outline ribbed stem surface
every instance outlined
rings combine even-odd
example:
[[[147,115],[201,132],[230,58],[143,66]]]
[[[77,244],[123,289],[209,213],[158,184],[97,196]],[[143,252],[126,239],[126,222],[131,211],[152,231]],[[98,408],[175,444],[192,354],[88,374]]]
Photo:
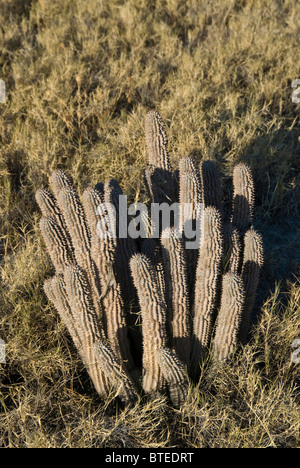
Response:
[[[210,340],[213,320],[213,315],[216,303],[218,282],[222,256],[222,235],[221,216],[219,211],[213,207],[208,207],[204,209],[203,222],[203,242],[199,252],[199,256],[196,275],[194,311],[194,316],[192,360],[193,367],[196,368],[201,360]]]
[[[187,281],[187,267],[183,241],[174,230],[174,228],[166,228],[162,233],[161,239],[164,264],[165,276],[168,281],[168,287],[169,299],[171,310],[170,318],[171,328],[171,337],[172,344],[180,360],[187,365],[189,365],[190,355],[190,335],[189,312],[189,295]]]
[[[229,359],[236,347],[238,342],[238,336],[242,318],[245,296],[242,278],[238,275],[230,272],[223,276],[221,304],[217,319],[215,335],[213,345],[213,354],[215,359],[222,361]]]
[[[242,271],[242,276],[245,287],[245,305],[239,339],[243,344],[246,340],[251,320],[251,315],[255,300],[259,278],[260,270],[263,264],[263,246],[262,237],[254,228],[250,228],[246,233],[244,237],[244,253]]]
[[[233,198],[233,208],[232,223],[240,232],[244,232],[249,226],[252,221],[253,216],[254,200],[254,184],[251,170],[246,164],[241,163],[234,167],[233,176],[233,185],[234,189]]]
[[[174,406],[178,408],[186,401],[188,390],[189,383],[187,375],[187,371],[186,367],[170,349],[165,347],[166,348],[160,348],[157,352],[157,358],[162,372],[168,384],[169,391],[171,400]]]
[[[156,272],[148,257],[143,254],[136,254],[131,259],[130,264],[133,278],[138,294],[142,316],[143,346],[143,388],[146,393],[155,393],[164,389],[165,384],[164,379],[157,361],[157,350],[166,345],[166,306],[161,293]]]

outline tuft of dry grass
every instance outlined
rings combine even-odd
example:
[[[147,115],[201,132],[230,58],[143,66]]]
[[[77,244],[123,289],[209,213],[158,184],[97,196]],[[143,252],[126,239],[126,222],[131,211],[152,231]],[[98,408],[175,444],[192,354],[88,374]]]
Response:
[[[6,344],[7,364],[0,364],[0,446],[8,447],[299,447],[299,365],[292,362],[292,342],[300,338],[299,285],[300,224],[299,219],[299,106],[291,101],[291,82],[300,76],[296,52],[299,47],[300,13],[297,0],[223,0],[209,1],[185,0],[110,0],[81,2],[77,0],[0,0],[0,78],[6,82],[7,100],[0,108],[0,335]],[[42,286],[44,278],[51,274],[51,266],[38,229],[39,213],[34,198],[35,189],[46,184],[52,170],[61,167],[70,173],[81,193],[88,184],[115,177],[129,196],[129,201],[147,201],[141,177],[147,158],[143,130],[146,111],[157,108],[167,123],[172,164],[176,169],[180,156],[191,155],[195,160],[214,159],[224,176],[224,197],[230,199],[232,167],[240,161],[247,162],[253,171],[256,187],[256,226],[264,235],[266,257],[256,307],[257,315],[249,344],[237,352],[231,363],[215,368],[207,357],[199,384],[191,387],[188,400],[180,410],[171,409],[167,400],[142,401],[132,409],[121,410],[112,400],[101,402],[92,387],[64,326],[44,296]]]

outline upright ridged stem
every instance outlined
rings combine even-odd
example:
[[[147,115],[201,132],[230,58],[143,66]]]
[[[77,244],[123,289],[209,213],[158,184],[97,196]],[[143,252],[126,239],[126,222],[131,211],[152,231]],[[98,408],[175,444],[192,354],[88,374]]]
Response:
[[[193,328],[192,355],[191,363],[196,372],[198,366],[208,345],[212,330],[213,318],[217,296],[217,291],[222,255],[222,249],[221,214],[215,207],[208,207],[204,209],[203,218],[203,223],[202,227],[204,240],[199,251],[199,255],[196,274]]]
[[[168,284],[168,291],[170,296],[171,314],[170,320],[171,328],[171,341],[176,353],[181,361],[188,366],[190,358],[190,335],[189,312],[189,295],[187,281],[187,267],[183,242],[174,228],[165,228],[162,233],[161,240],[164,263],[166,281]]]
[[[79,353],[85,365],[86,365],[86,358],[83,352],[83,346],[82,339],[77,328],[76,320],[73,315],[72,310],[69,304],[64,280],[63,275],[55,275],[54,277],[49,279],[45,280],[44,285],[44,289],[45,293],[49,300],[52,303],[59,314],[63,322],[66,326]]]
[[[133,382],[130,376],[121,363],[118,357],[114,352],[109,343],[103,340],[101,340],[95,344],[95,351],[98,356],[102,370],[116,392],[116,396],[118,396],[124,405],[132,405],[136,403],[138,399],[137,391]]]
[[[191,157],[185,157],[179,160],[179,201],[182,207],[182,211],[184,211],[184,205],[191,205],[191,210],[187,214],[185,221],[194,220],[197,218],[197,205],[203,203],[203,196],[202,183],[201,179],[200,172],[195,162]],[[185,227],[182,225],[182,231]]]
[[[176,408],[180,408],[185,402],[187,398],[189,382],[188,380],[186,367],[174,353],[168,348],[164,347],[165,348],[160,348],[157,352],[157,359],[163,375],[167,382],[169,390],[170,397],[173,404]]]
[[[61,231],[63,231],[67,244],[67,249],[70,255],[74,258],[74,250],[72,244],[72,242],[66,227],[65,221],[63,217],[62,213],[58,205],[57,200],[54,195],[50,190],[43,188],[37,190],[35,197],[43,216],[46,217],[51,217],[55,219]]]
[[[217,319],[215,335],[213,345],[213,355],[216,360],[220,361],[224,361],[229,359],[234,351],[238,343],[238,336],[242,318],[245,296],[242,278],[238,275],[230,272],[224,275],[222,289],[221,304]]]
[[[202,163],[200,167],[200,171],[202,184],[202,188],[204,196],[204,202],[206,207],[211,206],[221,211],[222,201],[222,188],[221,181],[218,169],[213,161],[207,160]]]
[[[72,183],[71,179],[63,170],[59,169],[56,170],[52,172],[50,179],[50,183],[53,191],[56,198],[58,198],[60,191],[66,188],[72,188]]]
[[[146,115],[145,122],[145,135],[148,154],[148,167],[144,172],[145,182],[150,198],[153,203],[159,203],[166,202],[170,204],[175,201],[176,195],[176,191],[170,161],[168,150],[168,142],[167,138],[166,127],[160,115],[157,111],[151,111]]]
[[[111,179],[104,184],[104,199],[107,204],[111,204],[115,207],[116,221],[116,233],[117,231],[116,246],[114,260],[114,265],[115,277],[118,284],[119,294],[126,307],[129,312],[126,317],[132,338],[138,341],[140,337],[137,336],[137,331],[135,325],[135,316],[130,313],[133,305],[137,305],[137,297],[136,292],[131,275],[129,263],[131,258],[137,251],[135,239],[131,238],[128,232],[128,227],[130,220],[127,210],[126,198],[123,196],[123,192],[117,180]],[[126,237],[121,236],[121,222],[122,224],[122,230],[126,228]]]
[[[76,327],[81,338],[83,352],[86,357],[87,368],[92,380],[99,395],[106,397],[108,388],[106,378],[102,370],[97,356],[95,352],[95,344],[105,337],[99,325],[95,308],[92,299],[91,290],[86,273],[82,268],[77,265],[75,266],[70,266],[65,269],[64,278],[69,303],[76,321]]]
[[[102,296],[105,295],[107,289],[111,284],[115,282],[113,267],[114,265],[116,248],[115,225],[116,222],[114,212],[104,203],[104,199],[98,191],[93,188],[88,188],[83,194],[83,204],[87,219],[89,230],[91,234],[91,255],[99,273],[99,276],[101,284],[101,292]]]
[[[186,251],[187,262],[189,266],[187,273],[189,274],[187,279],[191,296],[193,293],[193,287],[195,280],[195,272],[197,264],[198,252],[199,244],[197,248],[188,248],[188,242],[194,239],[188,239],[187,236],[188,231],[195,231],[197,222],[200,216],[201,204],[204,204],[204,199],[202,187],[202,183],[199,170],[194,160],[188,156],[179,160],[179,200],[181,212],[181,228],[184,236]],[[196,239],[200,237],[196,234]]]
[[[120,221],[125,224],[128,232],[129,218],[127,212],[127,206],[120,205],[120,198],[123,194],[121,188],[116,180],[112,179],[104,184],[104,199],[107,204],[111,204],[115,207],[116,219],[116,230],[117,232],[115,258],[115,269],[117,278],[121,286],[124,299],[126,298],[128,302],[134,298],[135,292],[130,272],[129,263],[130,258],[138,251],[134,240],[127,234],[125,238],[119,236]]]
[[[57,222],[57,218],[50,216],[45,217],[43,216],[40,221],[40,229],[44,239],[49,254],[57,273],[63,273],[66,266],[75,262],[73,252],[70,252],[69,247],[68,239],[67,239],[65,231],[61,229],[60,223]]]
[[[84,210],[76,190],[72,187],[66,187],[59,192],[58,199],[58,203],[63,215],[73,243],[75,257],[78,264],[81,267],[87,272],[88,278],[90,283],[95,307],[97,311],[97,315],[101,321],[102,317],[102,313],[100,301],[99,286],[99,281],[96,268],[91,256],[91,235],[88,228],[86,217]]]
[[[157,359],[157,350],[166,346],[166,306],[159,287],[157,275],[154,267],[146,255],[142,254],[136,254],[131,258],[130,265],[133,278],[138,294],[142,316],[143,346],[143,387],[145,392],[149,394],[155,394],[165,389],[165,381],[161,372]]]
[[[166,128],[165,124],[159,113],[156,111],[151,111],[146,115],[145,122],[145,134],[146,142],[148,153],[148,161],[150,165],[166,170],[170,171],[171,169],[170,160],[168,150],[168,142]]]
[[[223,229],[224,235],[224,249],[227,271],[234,273],[240,273],[242,257],[242,244],[238,230],[233,226],[231,222],[226,222]]]
[[[239,163],[234,169],[233,174],[233,185],[234,189],[233,198],[233,209],[232,222],[235,227],[241,232],[245,232],[246,229],[248,229],[249,225],[252,221],[253,216],[254,200],[254,184],[251,170],[247,165],[243,163]]]
[[[58,206],[57,201],[53,193],[48,189],[44,188],[39,188],[36,192],[35,196],[37,204],[38,204],[43,216],[61,216],[61,212]]]
[[[263,264],[263,246],[262,237],[252,226],[246,233],[244,237],[244,253],[242,271],[242,276],[245,287],[245,306],[242,321],[239,338],[243,344],[246,340],[251,320],[251,314],[253,309],[259,278],[260,270]]]
[[[120,244],[120,250],[121,248],[120,256],[123,256],[125,262],[128,268],[127,261],[137,250],[134,240],[128,236],[122,239],[119,235],[119,227],[121,220],[121,216],[123,217],[122,221],[124,221],[126,225],[126,228],[128,228],[129,219],[127,211],[121,214],[121,209],[127,210],[127,206],[120,205],[120,198],[124,195],[122,190],[119,184],[116,180],[112,179],[105,183],[104,188],[104,202],[113,204],[116,210],[116,219],[118,238],[118,242],[123,241],[123,244]]]
[[[95,312],[95,308],[92,299],[91,290],[85,270],[77,265],[65,267],[64,278],[66,286],[66,290],[68,295],[68,300],[73,312],[74,316],[78,322],[80,332],[84,329],[88,330],[89,334],[89,344],[92,348],[92,344],[103,337],[103,332],[100,327]]]
[[[140,223],[141,221],[141,226],[140,228],[143,233],[144,231],[144,238],[146,239],[151,238],[152,231],[155,231],[155,226],[154,221],[150,218],[149,213],[142,210],[140,214],[141,218]]]
[[[76,190],[72,187],[67,187],[60,191],[57,199],[61,210],[65,219],[67,227],[73,241],[75,254],[78,264],[84,268],[89,268],[89,253],[91,245],[90,238],[90,234],[87,225],[85,214],[80,200]]]
[[[101,251],[100,244],[101,240],[97,232],[97,225],[99,221],[99,216],[97,212],[99,205],[104,204],[104,198],[101,193],[96,189],[92,187],[88,187],[84,192],[82,196],[82,201],[87,220],[88,227],[90,232],[91,243],[91,247],[90,249],[93,260],[97,268],[99,269],[102,260],[101,255]]]
[[[120,284],[116,280],[114,272],[114,266],[117,246],[115,238],[108,236],[101,238],[98,231],[99,227],[98,222],[102,223],[102,234],[110,230],[110,224],[114,223],[113,212],[111,217],[108,211],[104,210],[106,214],[101,221],[99,208],[104,202],[104,198],[99,191],[93,188],[88,188],[83,195],[83,204],[87,217],[89,227],[91,234],[91,252],[92,258],[96,265],[99,277],[101,292],[101,302],[105,317],[104,319],[106,332],[109,340],[114,351],[122,361],[125,361],[128,369],[132,369],[133,365],[128,338],[128,332]],[[103,226],[106,222],[107,226]]]
[[[161,249],[161,245],[157,241],[155,238],[147,238],[143,240],[141,247],[141,252],[147,256],[151,262],[154,267],[155,267],[158,278],[159,287],[163,297],[166,297],[166,291],[165,276],[164,267]]]

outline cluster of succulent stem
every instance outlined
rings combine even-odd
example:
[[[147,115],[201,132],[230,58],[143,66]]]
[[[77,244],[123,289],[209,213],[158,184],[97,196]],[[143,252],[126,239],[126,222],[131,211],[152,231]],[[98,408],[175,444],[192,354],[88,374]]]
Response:
[[[187,398],[190,379],[197,380],[205,356],[210,352],[214,361],[222,362],[231,358],[237,347],[247,339],[263,257],[262,238],[253,226],[254,186],[251,171],[246,164],[240,163],[233,169],[233,194],[232,213],[226,217],[222,208],[222,184],[216,165],[211,161],[202,161],[199,166],[189,155],[180,159],[178,172],[172,170],[168,149],[166,126],[157,111],[151,111],[146,116],[145,131],[149,163],[143,174],[150,203],[179,203],[182,211],[189,207],[178,226],[171,225],[161,230],[160,236],[134,239],[99,235],[99,224],[103,233],[118,222],[119,196],[123,193],[116,179],[86,189],[80,197],[66,173],[58,168],[50,177],[50,188],[38,189],[36,199],[42,213],[40,228],[55,271],[55,275],[45,281],[44,291],[64,322],[99,395],[105,399],[113,389],[124,405],[136,403],[143,393],[151,397],[161,394],[168,394],[174,406],[180,407]],[[197,223],[201,228],[201,237],[196,248],[189,248],[189,240],[184,233],[187,223],[194,227]],[[108,210],[111,203],[116,209],[116,216]]]

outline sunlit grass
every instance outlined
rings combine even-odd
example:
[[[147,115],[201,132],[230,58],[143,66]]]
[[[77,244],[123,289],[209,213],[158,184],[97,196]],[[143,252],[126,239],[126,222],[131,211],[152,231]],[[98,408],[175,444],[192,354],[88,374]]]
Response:
[[[197,1],[161,0],[91,0],[84,2],[77,0],[7,0],[1,1],[0,38],[0,78],[6,81],[7,99],[0,109],[0,336],[7,344],[7,363],[0,366],[0,422],[1,444],[5,447],[293,447],[299,446],[299,367],[292,362],[292,342],[300,337],[299,298],[299,168],[299,106],[291,101],[291,82],[300,76],[297,54],[299,47],[300,10],[296,0]],[[144,135],[144,118],[147,110],[158,109],[167,124],[172,165],[176,169],[180,157],[191,154],[198,163],[202,159],[213,159],[224,176],[225,196],[229,190],[232,168],[240,160],[247,162],[253,171],[256,187],[256,223],[263,231],[266,244],[266,260],[260,286],[262,290],[257,302],[258,316],[250,342],[225,366],[215,369],[207,358],[198,387],[191,387],[188,402],[179,410],[172,409],[166,400],[142,401],[135,407],[124,411],[111,401],[101,402],[92,387],[64,326],[43,294],[43,281],[52,271],[38,228],[39,214],[34,197],[36,189],[48,183],[48,176],[54,168],[61,167],[69,172],[81,193],[89,184],[115,177],[131,200],[147,201],[141,174],[147,160]],[[279,231],[276,226],[285,222]]]

